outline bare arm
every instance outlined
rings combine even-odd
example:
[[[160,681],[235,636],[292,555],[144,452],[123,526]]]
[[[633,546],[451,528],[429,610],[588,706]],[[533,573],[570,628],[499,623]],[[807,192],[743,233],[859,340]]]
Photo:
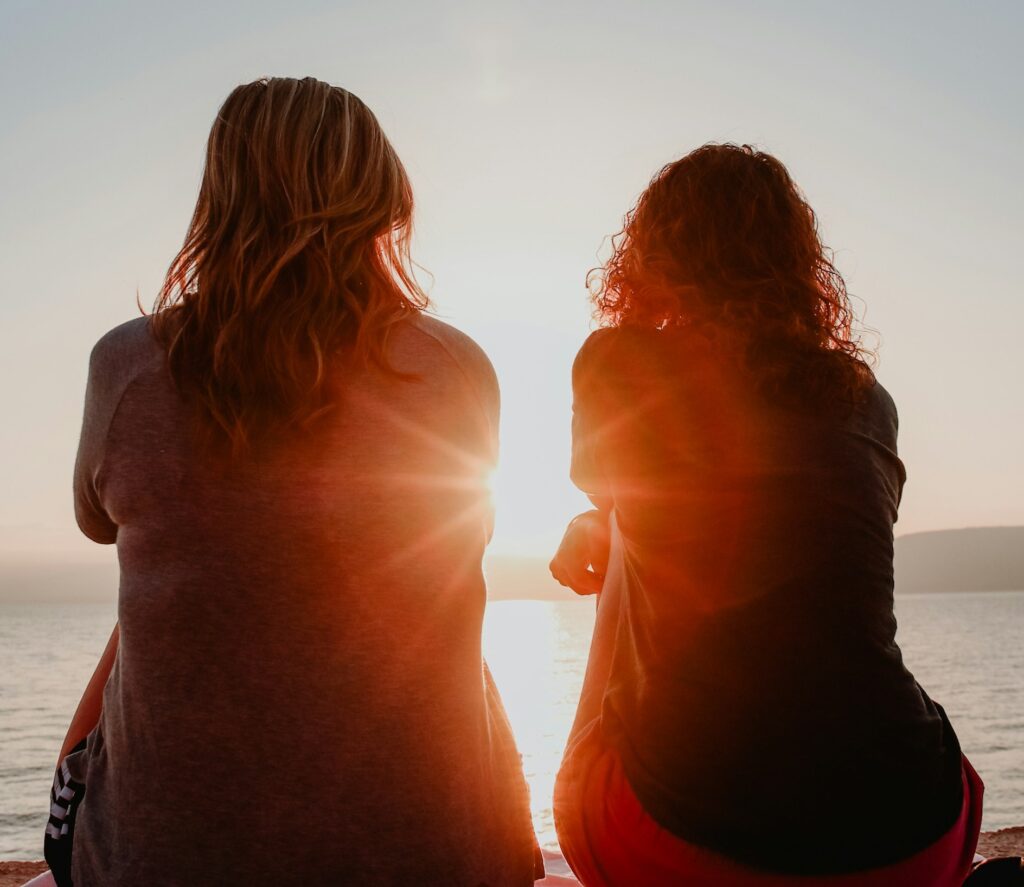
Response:
[[[73,716],[59,754],[58,763],[65,758],[76,745],[88,736],[98,723],[102,707],[103,691],[112,669],[117,654],[119,639],[119,627],[116,622],[113,630],[92,676],[89,681]]]

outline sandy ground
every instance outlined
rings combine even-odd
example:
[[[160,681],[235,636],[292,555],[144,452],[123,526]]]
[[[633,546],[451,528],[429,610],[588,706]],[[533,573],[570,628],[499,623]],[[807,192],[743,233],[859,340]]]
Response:
[[[978,852],[987,857],[1008,856],[1024,856],[1024,827],[1014,827],[992,832],[982,833],[979,840]]]
[[[27,862],[19,861],[0,862],[0,887],[19,887],[33,877],[46,869],[45,863],[40,861]],[[538,883],[538,887],[579,887],[579,883],[574,878],[553,874]]]
[[[0,887],[18,887],[26,881],[38,874],[46,868],[45,863],[41,862],[0,862]]]
[[[1015,827],[992,832],[982,833],[979,841],[978,852],[987,857],[1015,855],[1024,856],[1024,827]],[[22,862],[0,862],[0,887],[17,887],[45,869],[45,865],[42,861],[32,862]],[[573,879],[560,877],[555,875],[540,883],[540,885],[549,884],[553,887],[557,885],[571,885],[577,883]]]

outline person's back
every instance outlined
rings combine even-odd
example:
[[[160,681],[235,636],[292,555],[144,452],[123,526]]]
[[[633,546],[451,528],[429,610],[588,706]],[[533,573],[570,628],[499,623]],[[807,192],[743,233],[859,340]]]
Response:
[[[944,714],[902,664],[893,612],[893,529],[905,475],[896,449],[896,407],[866,364],[843,283],[818,235],[816,217],[780,161],[749,146],[706,145],[663,167],[630,210],[608,260],[592,279],[596,313],[605,326],[586,341],[573,367],[573,479],[598,508],[573,520],[550,567],[556,579],[582,593],[602,592],[584,689],[555,789],[555,819],[564,855],[587,887],[677,884],[777,885],[802,877],[815,885],[959,887],[969,868],[980,824],[982,787]]]
[[[622,541],[623,608],[602,714],[602,734],[618,749],[631,785],[647,809],[679,835],[745,862],[784,871],[843,871],[889,864],[928,844],[952,825],[961,808],[959,744],[945,717],[906,670],[894,638],[892,532],[905,474],[896,450],[896,410],[883,387],[875,382],[856,409],[805,410],[773,404],[755,392],[745,369],[719,359],[701,337],[679,331],[618,329],[598,332],[583,346],[574,371],[577,428],[573,477],[582,487],[611,496]]]
[[[405,172],[370,111],[352,94],[316,81],[274,79],[240,86],[225,102],[212,129],[199,201],[184,247],[172,265],[155,313],[107,333],[93,351],[75,479],[76,515],[87,536],[118,547],[122,584],[108,680],[101,666],[90,688],[106,683],[101,712],[85,697],[71,726],[53,793],[46,854],[58,884],[92,885],[323,884],[525,885],[534,882],[537,853],[524,777],[510,728],[480,652],[485,590],[481,561],[493,525],[485,480],[496,459],[499,400],[496,377],[485,355],[468,337],[422,313],[427,301],[407,270],[412,198]]]
[[[417,376],[411,381],[370,369],[341,378],[339,405],[315,435],[227,461],[197,452],[187,408],[174,390],[144,318],[106,335],[93,354],[94,389],[104,392],[87,406],[97,420],[112,416],[107,432],[80,470],[97,478],[101,511],[80,498],[80,522],[97,541],[117,541],[121,567],[119,659],[105,693],[101,724],[90,740],[75,845],[75,881],[82,884],[285,883],[298,874],[338,883],[529,883],[533,869],[529,815],[519,762],[499,704],[487,698],[478,639],[486,594],[480,566],[489,520],[482,494],[483,475],[493,458],[498,405],[497,385],[486,358],[467,338],[437,321],[421,316],[393,332],[389,354],[395,368]]]

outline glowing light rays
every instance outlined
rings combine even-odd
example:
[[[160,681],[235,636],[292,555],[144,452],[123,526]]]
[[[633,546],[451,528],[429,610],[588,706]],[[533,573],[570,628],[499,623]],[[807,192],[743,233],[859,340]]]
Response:
[[[406,489],[453,494],[440,499],[438,510],[440,520],[424,530],[417,538],[399,548],[380,565],[382,571],[396,570],[461,531],[467,531],[478,521],[481,533],[479,540],[481,553],[489,538],[493,527],[493,508],[488,480],[494,468],[496,446],[481,426],[479,449],[490,454],[485,456],[461,445],[454,440],[386,402],[360,392],[355,396],[359,407],[369,414],[387,423],[399,433],[407,436],[427,457],[425,462],[443,467],[436,471],[392,471],[379,474],[379,479]],[[442,509],[443,505],[456,506],[450,509]]]

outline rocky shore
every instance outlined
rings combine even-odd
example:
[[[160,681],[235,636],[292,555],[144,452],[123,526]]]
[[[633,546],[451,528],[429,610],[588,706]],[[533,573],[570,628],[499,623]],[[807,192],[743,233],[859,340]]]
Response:
[[[1024,856],[1024,827],[1014,827],[991,832],[982,833],[979,840],[978,852],[987,857],[1006,856],[1013,855]],[[18,887],[26,881],[45,870],[45,864],[41,861],[0,861],[0,887]]]

